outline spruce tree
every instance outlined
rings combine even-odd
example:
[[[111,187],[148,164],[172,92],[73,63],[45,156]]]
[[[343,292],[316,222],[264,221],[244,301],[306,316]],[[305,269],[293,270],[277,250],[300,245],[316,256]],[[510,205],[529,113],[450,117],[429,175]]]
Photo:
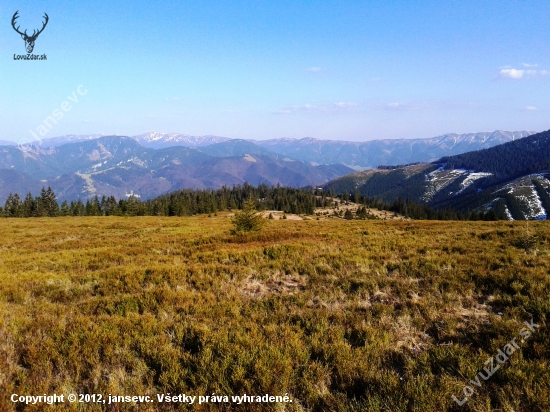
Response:
[[[49,188],[45,191],[45,212],[46,216],[50,217],[54,217],[58,215],[59,211],[59,206],[57,202],[56,196],[51,187],[47,187]]]
[[[22,210],[22,204],[21,199],[18,193],[14,193],[11,208],[11,213],[13,217],[23,217]]]
[[[13,204],[14,198],[11,192],[5,202],[4,213],[5,217],[14,217],[13,214]]]
[[[32,217],[36,216],[37,212],[37,204],[34,198],[30,192],[28,192],[23,203],[23,216],[26,217]]]
[[[254,199],[249,197],[244,203],[241,211],[237,211],[232,221],[235,227],[232,231],[232,234],[236,234],[244,232],[259,231],[261,230],[265,223],[264,219],[257,213]]]
[[[61,205],[60,212],[59,216],[69,216],[70,214],[70,209],[67,201],[65,200],[64,200]]]
[[[47,216],[47,201],[48,203],[47,197],[46,190],[43,186],[40,193],[40,195],[36,199],[37,208],[36,212],[36,216],[38,217],[42,217]]]
[[[73,206],[73,202],[71,202],[71,207],[73,216],[84,216],[85,214],[85,207],[83,203],[79,198],[78,200]]]

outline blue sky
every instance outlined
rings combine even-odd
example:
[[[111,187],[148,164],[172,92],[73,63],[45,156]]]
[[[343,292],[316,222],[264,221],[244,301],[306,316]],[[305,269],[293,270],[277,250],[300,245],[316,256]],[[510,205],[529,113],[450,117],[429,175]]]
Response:
[[[152,131],[262,139],[282,137],[357,140],[430,137],[446,133],[503,130],[545,130],[550,128],[550,35],[547,24],[550,8],[549,1],[419,1],[208,1],[7,1],[0,3],[0,139],[16,141],[29,137],[82,84],[87,91],[43,138],[69,134],[113,134],[134,135]],[[33,54],[47,54],[47,61],[16,61],[13,54],[25,54],[24,42],[11,26],[11,18],[17,9],[22,30],[40,28],[44,11],[51,17],[47,27],[37,40]]]

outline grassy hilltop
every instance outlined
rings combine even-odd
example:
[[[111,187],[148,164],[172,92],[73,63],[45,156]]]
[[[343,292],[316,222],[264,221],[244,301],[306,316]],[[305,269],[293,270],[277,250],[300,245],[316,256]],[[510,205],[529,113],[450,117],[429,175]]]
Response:
[[[540,222],[490,222],[291,220],[268,221],[264,232],[230,237],[230,218],[224,214],[216,217],[92,217],[3,220],[0,242],[0,410],[150,411],[164,410],[411,411],[550,411],[550,333],[546,325],[550,310],[550,225]],[[68,403],[51,407],[14,405],[9,401],[9,394],[94,393],[121,395],[173,394],[211,395],[290,394],[294,403],[274,405],[203,404],[190,407],[174,404],[110,405]],[[481,386],[461,407],[451,397],[464,398],[463,389],[485,365],[485,361],[513,339],[531,318],[541,327]]]

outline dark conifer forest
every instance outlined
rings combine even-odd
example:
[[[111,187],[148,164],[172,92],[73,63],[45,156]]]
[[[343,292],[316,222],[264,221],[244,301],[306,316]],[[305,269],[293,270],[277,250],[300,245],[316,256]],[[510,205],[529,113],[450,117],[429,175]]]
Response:
[[[214,214],[218,212],[229,212],[242,209],[246,200],[250,198],[254,199],[258,211],[271,210],[300,215],[315,215],[315,209],[324,208],[336,209],[341,205],[355,203],[361,206],[352,214],[333,215],[349,219],[367,219],[375,217],[367,212],[367,208],[391,211],[407,218],[434,220],[497,220],[506,218],[505,213],[463,213],[447,209],[434,210],[424,205],[400,197],[393,202],[386,202],[378,198],[361,195],[357,189],[354,193],[345,192],[337,194],[331,189],[324,191],[320,189],[300,189],[284,187],[269,187],[265,185],[253,186],[245,183],[231,188],[225,187],[218,190],[195,190],[191,189],[175,191],[149,200],[143,201],[134,196],[118,200],[111,196],[94,197],[85,201],[80,200],[58,203],[56,195],[50,187],[41,189],[41,195],[34,197],[29,193],[23,197],[18,193],[10,194],[3,207],[0,207],[0,216],[8,218],[22,218],[68,216],[192,216],[202,214]]]

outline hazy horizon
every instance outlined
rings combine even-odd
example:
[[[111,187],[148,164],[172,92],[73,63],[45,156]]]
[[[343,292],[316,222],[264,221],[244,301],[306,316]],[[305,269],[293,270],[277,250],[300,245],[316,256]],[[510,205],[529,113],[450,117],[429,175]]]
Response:
[[[432,139],[453,134],[465,135],[472,134],[492,133],[501,132],[505,133],[526,132],[538,133],[541,131],[523,130],[500,130],[470,132],[460,133],[450,132],[435,136],[401,138],[397,137],[393,138],[386,138],[363,140],[330,139],[321,139],[313,136],[293,137],[282,136],[278,138],[268,138],[264,139],[258,138],[245,138],[208,134],[197,136],[186,133],[153,131],[151,132],[140,133],[133,135],[125,134],[103,133],[77,134],[71,134],[47,137],[37,140],[24,140],[23,142],[20,140],[0,140],[0,142],[4,141],[16,144],[19,143],[24,144],[45,141],[71,136],[80,137],[97,135],[98,137],[108,137],[112,136],[127,137],[133,138],[134,137],[141,136],[153,133],[166,134],[174,134],[183,136],[198,137],[214,137],[225,138],[233,140],[261,141],[283,139],[291,139],[296,140],[311,139],[327,141],[338,141],[356,143],[361,143],[376,140],[409,140]]]

